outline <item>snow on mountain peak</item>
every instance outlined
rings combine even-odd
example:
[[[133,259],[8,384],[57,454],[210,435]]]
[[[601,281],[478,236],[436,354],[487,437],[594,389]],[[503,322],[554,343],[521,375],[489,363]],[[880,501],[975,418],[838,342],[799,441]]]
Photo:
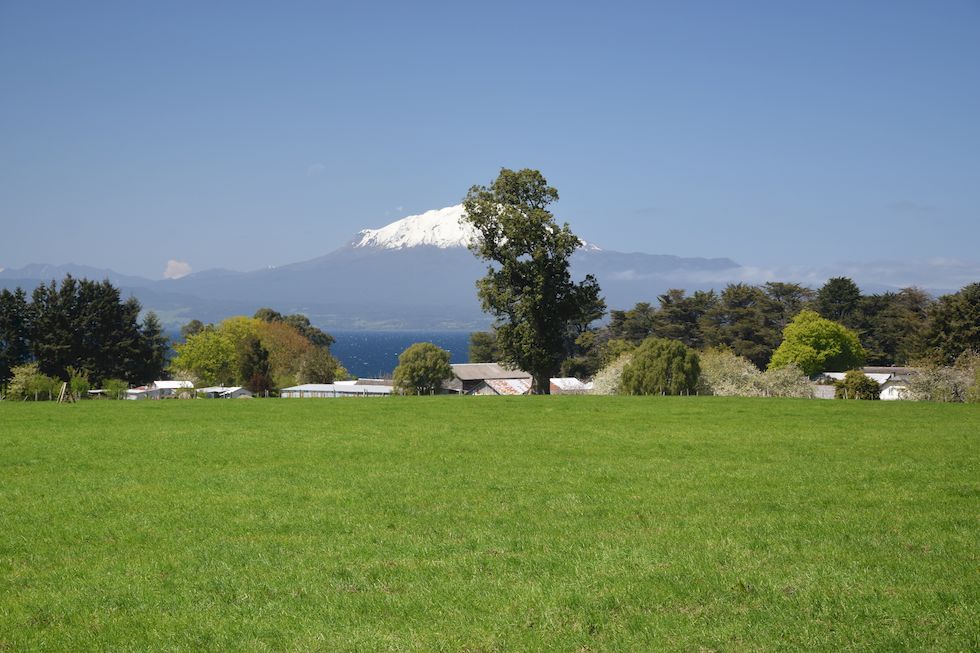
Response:
[[[461,221],[464,214],[464,206],[459,205],[428,211],[419,215],[408,216],[378,229],[367,229],[359,232],[352,245],[356,247],[373,247],[385,249],[400,249],[425,245],[443,248],[466,247],[476,238],[476,231],[472,226]]]
[[[476,239],[477,233],[474,227],[462,220],[466,212],[461,204],[440,209],[431,210],[421,214],[408,216],[377,229],[365,229],[358,233],[351,245],[356,248],[404,249],[419,246],[432,246],[444,249],[453,248],[466,248]],[[581,249],[593,251],[599,251],[599,247],[583,241]]]

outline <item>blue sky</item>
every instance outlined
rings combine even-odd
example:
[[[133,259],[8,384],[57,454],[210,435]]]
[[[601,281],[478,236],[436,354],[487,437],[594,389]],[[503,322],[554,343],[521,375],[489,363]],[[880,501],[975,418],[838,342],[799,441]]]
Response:
[[[855,262],[916,260],[923,265],[973,265],[980,256],[980,2],[866,2],[458,3],[51,3],[39,1],[0,4],[0,267],[71,261],[159,278],[169,258],[187,262],[195,271],[215,267],[251,269],[312,258],[337,248],[361,228],[380,226],[398,217],[460,202],[470,184],[491,182],[501,166],[539,168],[561,194],[556,214],[584,238],[614,250],[726,257],[777,274],[788,266],[847,266]]]

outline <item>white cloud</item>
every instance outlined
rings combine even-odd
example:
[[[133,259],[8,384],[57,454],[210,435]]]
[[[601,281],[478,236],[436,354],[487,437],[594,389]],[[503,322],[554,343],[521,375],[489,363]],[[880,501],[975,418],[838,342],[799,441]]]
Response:
[[[170,259],[167,263],[163,276],[167,279],[177,279],[185,276],[191,273],[192,269],[190,265],[185,261],[181,261]]]

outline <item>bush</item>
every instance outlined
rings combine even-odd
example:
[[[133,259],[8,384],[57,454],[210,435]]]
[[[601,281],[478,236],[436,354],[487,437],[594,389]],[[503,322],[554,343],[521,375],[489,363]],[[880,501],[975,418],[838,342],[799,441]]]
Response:
[[[22,365],[16,366],[11,369],[12,376],[8,390],[8,399],[13,400],[53,400],[58,390],[58,386],[62,383],[59,379],[47,376],[41,373],[37,363],[29,363]]]
[[[450,359],[450,353],[431,343],[414,343],[399,355],[399,364],[394,371],[393,379],[395,388],[402,394],[419,395],[435,394],[441,390],[444,382],[453,379],[453,373],[449,363]]]
[[[814,390],[812,383],[799,367],[793,364],[782,367],[768,370],[759,377],[759,382],[762,396],[770,397],[797,398],[813,398]]]
[[[624,353],[612,362],[607,365],[596,374],[593,380],[593,387],[590,394],[601,395],[614,395],[620,393],[621,380],[623,369],[628,365],[632,358],[632,353]]]
[[[878,400],[880,397],[880,386],[876,381],[859,370],[851,370],[846,373],[843,381],[840,381],[835,384],[835,397],[839,399],[870,400]]]
[[[624,367],[622,374],[621,389],[623,393],[634,395],[683,395],[696,393],[700,370],[698,354],[679,341],[651,337],[643,341],[634,353],[631,362]]]
[[[103,382],[102,387],[107,397],[111,399],[124,399],[128,385],[126,381],[119,379],[108,379]]]
[[[87,374],[83,371],[72,367],[68,367],[69,379],[69,387],[73,395],[78,399],[87,398],[87,394],[91,386]]]
[[[727,348],[712,348],[701,353],[699,361],[700,367],[699,393],[718,396],[758,396],[762,394],[761,383],[762,374],[756,366],[747,359],[737,355]]]
[[[762,374],[749,360],[723,348],[714,348],[700,353],[700,365],[701,373],[698,388],[699,393],[720,396],[734,396],[753,397],[757,396],[776,397],[813,398],[813,388],[807,376],[794,364],[768,370]]]

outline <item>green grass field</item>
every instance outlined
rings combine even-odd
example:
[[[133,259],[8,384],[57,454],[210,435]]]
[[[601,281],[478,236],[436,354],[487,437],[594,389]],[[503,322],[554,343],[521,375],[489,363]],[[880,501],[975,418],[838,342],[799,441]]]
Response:
[[[0,651],[733,651],[814,650],[977,651],[980,645],[980,406],[760,399],[560,397],[432,399],[90,402],[74,405],[0,403]]]

